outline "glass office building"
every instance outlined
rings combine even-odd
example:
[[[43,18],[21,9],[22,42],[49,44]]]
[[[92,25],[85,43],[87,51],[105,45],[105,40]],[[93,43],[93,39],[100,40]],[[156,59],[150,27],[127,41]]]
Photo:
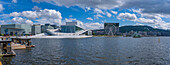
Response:
[[[32,33],[33,35],[38,34],[42,33],[41,32],[41,25],[40,24],[36,24],[32,26]]]
[[[5,25],[1,25],[1,34],[31,34],[31,25],[29,24],[9,24]]]

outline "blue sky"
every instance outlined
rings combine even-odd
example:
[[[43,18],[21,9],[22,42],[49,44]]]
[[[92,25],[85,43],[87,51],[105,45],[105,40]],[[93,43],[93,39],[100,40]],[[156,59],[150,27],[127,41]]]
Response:
[[[146,25],[151,26],[157,28],[165,29],[169,29],[170,28],[170,24],[169,22],[170,18],[169,14],[170,14],[169,10],[170,10],[169,5],[170,7],[169,3],[170,1],[166,0],[161,1],[149,0],[151,1],[145,0],[142,1],[138,0],[89,0],[47,0],[1,0],[0,3],[0,23],[3,24],[11,24],[15,23],[20,24],[42,24],[49,23],[53,24],[62,25],[66,22],[76,21],[83,27],[89,29],[98,29],[103,28],[103,23],[106,22],[120,23],[120,26],[129,25]]]

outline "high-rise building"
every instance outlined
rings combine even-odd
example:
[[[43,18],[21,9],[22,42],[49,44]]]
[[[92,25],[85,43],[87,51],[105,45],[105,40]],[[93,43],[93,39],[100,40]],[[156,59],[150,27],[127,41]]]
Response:
[[[32,25],[32,34],[36,35],[34,34],[40,34],[41,32],[41,25],[39,24],[36,24]]]
[[[104,23],[104,33],[107,35],[115,35],[119,33],[119,23]]]

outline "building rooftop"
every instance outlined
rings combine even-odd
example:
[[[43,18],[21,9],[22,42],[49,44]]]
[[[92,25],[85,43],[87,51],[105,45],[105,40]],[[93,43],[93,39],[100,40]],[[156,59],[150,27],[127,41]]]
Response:
[[[0,43],[8,43],[12,41],[9,40],[1,40]]]

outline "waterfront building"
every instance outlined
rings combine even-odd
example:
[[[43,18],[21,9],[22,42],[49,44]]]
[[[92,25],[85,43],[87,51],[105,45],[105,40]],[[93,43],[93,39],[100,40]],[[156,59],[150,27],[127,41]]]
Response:
[[[104,31],[106,35],[115,35],[119,33],[119,23],[104,23]]]
[[[59,26],[55,25],[51,25],[54,29],[61,28]]]
[[[147,32],[145,31],[138,31],[139,34],[141,34],[141,36],[147,36]]]
[[[41,33],[47,32],[47,29],[54,29],[54,27],[49,24],[44,24],[46,25],[42,25],[41,28]]]
[[[91,37],[92,31],[81,28],[78,24],[78,22],[74,21],[76,22],[66,22],[66,25],[61,25],[60,28],[54,29],[49,29],[47,30],[47,34],[53,36],[66,37]],[[85,35],[85,34],[89,34],[90,36]]]
[[[97,30],[92,30],[92,34],[95,35],[104,35],[104,29],[95,29]]]
[[[73,33],[83,30],[83,28],[82,28],[78,26],[77,27],[77,22],[66,22],[66,25],[61,25],[61,32],[68,33]]]
[[[92,31],[90,29],[88,32],[88,35],[92,35]]]
[[[8,24],[6,25],[1,25],[1,34],[8,34],[12,35],[15,34],[31,34],[31,25],[29,24]]]
[[[127,31],[126,33],[122,33],[123,36],[125,37],[129,36],[128,35]]]
[[[41,32],[41,25],[39,24],[35,24],[33,25],[32,26],[32,33],[33,35],[38,34],[42,33]]]
[[[0,26],[0,35],[1,33],[1,24]]]

